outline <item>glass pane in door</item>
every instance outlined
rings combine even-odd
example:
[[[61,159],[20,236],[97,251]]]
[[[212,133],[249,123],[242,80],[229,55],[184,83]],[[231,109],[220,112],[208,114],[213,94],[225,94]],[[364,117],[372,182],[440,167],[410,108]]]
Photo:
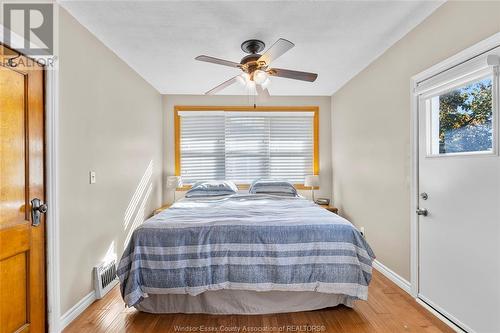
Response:
[[[442,93],[427,100],[426,103],[430,120],[430,144],[429,149],[431,155],[455,154],[460,153],[485,152],[491,152],[493,148],[493,142],[494,132],[493,124],[492,77],[491,76],[472,82]]]

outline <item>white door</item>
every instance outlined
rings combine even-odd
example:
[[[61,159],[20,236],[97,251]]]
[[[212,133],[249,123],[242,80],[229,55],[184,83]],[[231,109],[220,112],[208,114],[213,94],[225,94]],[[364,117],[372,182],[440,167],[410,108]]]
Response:
[[[497,69],[486,65],[484,58],[483,65],[478,67],[477,63],[469,68],[466,64],[433,78],[429,88],[419,96],[419,203],[420,213],[418,223],[419,229],[419,298],[468,332],[500,333],[500,158],[498,154],[498,80]]]

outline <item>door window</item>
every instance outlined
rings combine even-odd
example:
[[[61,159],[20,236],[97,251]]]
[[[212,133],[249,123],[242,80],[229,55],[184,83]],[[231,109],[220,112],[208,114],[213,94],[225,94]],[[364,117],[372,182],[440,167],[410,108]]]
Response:
[[[435,94],[425,100],[425,107],[427,112],[428,134],[428,154],[433,155],[482,153],[493,153],[495,132],[494,123],[493,82],[493,76],[489,75]]]

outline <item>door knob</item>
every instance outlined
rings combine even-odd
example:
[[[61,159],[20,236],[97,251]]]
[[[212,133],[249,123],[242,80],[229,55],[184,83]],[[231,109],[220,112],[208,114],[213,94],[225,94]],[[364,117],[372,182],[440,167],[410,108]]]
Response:
[[[34,198],[31,202],[31,210],[32,226],[36,226],[40,225],[41,213],[46,213],[48,208],[47,205],[37,198]]]
[[[417,215],[426,216],[428,215],[428,213],[427,209],[420,209],[420,208],[416,210]]]

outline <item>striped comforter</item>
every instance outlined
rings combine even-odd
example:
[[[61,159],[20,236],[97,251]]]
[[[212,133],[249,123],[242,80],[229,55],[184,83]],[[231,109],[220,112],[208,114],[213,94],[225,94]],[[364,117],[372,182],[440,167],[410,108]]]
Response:
[[[121,292],[127,306],[133,306],[150,294],[182,294],[197,295],[209,290],[229,289],[263,291],[277,290],[282,291],[313,291],[346,295],[355,299],[367,299],[367,288],[371,278],[371,265],[375,256],[363,237],[350,222],[302,198],[287,198],[267,195],[255,194],[251,195],[238,195],[215,199],[204,198],[181,200],[165,211],[149,219],[135,230],[119,264],[118,273],[121,284]]]

